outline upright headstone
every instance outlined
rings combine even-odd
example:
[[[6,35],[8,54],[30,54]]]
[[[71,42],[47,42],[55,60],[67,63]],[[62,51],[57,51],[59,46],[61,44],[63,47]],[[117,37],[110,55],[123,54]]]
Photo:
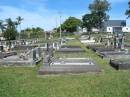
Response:
[[[39,58],[39,52],[38,48],[34,49],[36,50],[36,58]]]
[[[60,48],[59,43],[57,41],[56,46],[57,50],[61,49]]]
[[[38,54],[40,58],[42,55],[41,48],[38,48]]]
[[[4,53],[0,52],[0,59],[3,59],[3,54]]]
[[[116,37],[118,36],[114,35],[114,48],[117,48],[117,40],[116,42],[117,38]]]
[[[3,52],[4,50],[3,46],[1,44],[0,46],[0,52]]]
[[[47,53],[49,50],[49,43],[47,43]]]
[[[110,45],[110,39],[108,39],[107,43],[107,47],[111,46]]]
[[[49,66],[52,60],[53,54],[53,44],[49,43],[47,43],[47,49],[44,56],[44,64],[48,66]]]
[[[33,50],[33,60],[36,60],[37,56],[36,55],[36,50]]]

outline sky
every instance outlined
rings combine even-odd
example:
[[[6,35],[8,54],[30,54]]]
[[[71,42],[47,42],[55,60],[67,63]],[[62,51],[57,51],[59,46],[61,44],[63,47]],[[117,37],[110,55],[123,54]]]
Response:
[[[83,15],[90,12],[88,9],[89,4],[93,2],[93,0],[0,0],[0,20],[5,20],[3,19],[11,18],[14,20],[19,16],[20,16],[25,19],[23,20],[21,25],[22,27],[22,29],[29,27],[40,27],[46,30],[51,30],[59,25],[60,25],[60,14],[61,16],[61,22],[62,22],[70,16],[73,16],[78,18],[81,19]],[[126,16],[124,14],[126,10],[127,8],[128,10],[128,1],[130,0],[108,0],[111,4],[111,9],[108,14],[110,15],[110,19],[115,20],[126,20]],[[127,25],[130,26],[130,20],[127,20]]]

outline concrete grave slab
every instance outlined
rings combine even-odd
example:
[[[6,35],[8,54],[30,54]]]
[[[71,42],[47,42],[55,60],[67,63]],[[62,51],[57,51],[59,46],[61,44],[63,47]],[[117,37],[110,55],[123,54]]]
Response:
[[[86,51],[79,46],[60,46],[62,47],[58,50],[56,51],[59,52],[84,52]]]
[[[118,60],[120,59],[116,60],[111,60],[110,62],[111,66],[118,70],[126,70],[130,69],[130,59],[124,60],[126,59],[122,60]]]
[[[101,70],[99,66],[95,64],[96,63],[90,60],[91,59],[83,58],[61,58],[59,59],[55,59],[49,64],[51,65],[46,66],[48,65],[43,66],[39,71],[40,76],[41,75],[50,74],[58,74],[73,73],[80,73],[95,72],[100,72]]]
[[[40,48],[36,48],[31,50],[30,50],[27,52],[21,55],[14,55],[6,57],[0,60],[0,66],[9,66],[24,67],[34,67],[35,65],[36,64],[41,61],[42,57],[41,50]]]

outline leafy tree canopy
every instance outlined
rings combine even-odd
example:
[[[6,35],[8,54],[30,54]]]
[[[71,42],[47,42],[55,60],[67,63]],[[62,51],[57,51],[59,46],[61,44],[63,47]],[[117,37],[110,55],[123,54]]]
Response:
[[[98,27],[99,26],[98,22],[99,18],[96,14],[92,13],[93,14],[85,14],[82,19],[83,23],[82,27],[83,26],[85,29],[86,27],[88,31],[92,31],[90,30],[94,27]]]
[[[89,10],[90,10],[92,14],[97,15],[98,19],[98,22],[96,22],[98,26],[98,28],[102,28],[102,26],[103,22],[109,19],[109,15],[107,15],[107,12],[111,9],[110,4],[107,0],[94,0],[94,2],[93,3],[89,5]],[[96,17],[96,19],[97,19],[97,18]]]
[[[14,20],[13,22],[11,18],[8,19],[6,19],[6,24],[5,29],[3,33],[3,37],[4,36],[6,40],[15,40],[17,35],[16,22]]]
[[[69,17],[62,25],[61,24],[62,30],[66,30],[66,32],[73,32],[77,31],[77,29],[80,25],[81,27],[81,20],[74,17]]]
[[[110,4],[107,0],[94,0],[94,2],[93,3],[89,5],[89,8],[92,13],[105,12],[110,10],[111,9]]]
[[[21,31],[21,36],[23,39],[26,38],[43,38],[44,36],[44,29],[43,29],[39,27],[33,28],[35,27],[31,28],[27,28]]]

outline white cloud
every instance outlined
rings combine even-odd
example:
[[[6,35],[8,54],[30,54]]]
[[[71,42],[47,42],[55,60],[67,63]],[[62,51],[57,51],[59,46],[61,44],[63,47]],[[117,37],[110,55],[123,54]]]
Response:
[[[1,11],[0,13],[1,19],[5,19],[10,18],[14,19],[18,16],[20,16],[24,18],[24,20],[22,24],[22,28],[31,27],[32,25],[34,26],[38,26],[42,27],[47,30],[50,29],[54,28],[56,24],[55,22],[56,14],[52,14],[48,11],[46,9],[42,12],[45,12],[40,14],[37,12],[31,12],[23,9],[13,8],[15,7],[4,6],[0,6],[0,11]],[[44,15],[41,15],[42,14]]]
[[[32,27],[33,25],[33,27],[38,26],[44,28],[45,30],[49,30],[54,28],[55,26],[56,28],[56,18],[57,20],[57,25],[59,25],[59,16],[57,11],[53,10],[49,10],[43,7],[41,7],[37,8],[37,11],[34,11],[34,12],[19,8],[8,6],[0,6],[0,13],[1,19],[2,19],[12,18],[13,20],[17,17],[20,16],[25,19],[22,22],[22,28]],[[62,14],[62,22],[70,15],[65,14]],[[80,17],[80,15],[78,14],[76,14],[73,16]]]

